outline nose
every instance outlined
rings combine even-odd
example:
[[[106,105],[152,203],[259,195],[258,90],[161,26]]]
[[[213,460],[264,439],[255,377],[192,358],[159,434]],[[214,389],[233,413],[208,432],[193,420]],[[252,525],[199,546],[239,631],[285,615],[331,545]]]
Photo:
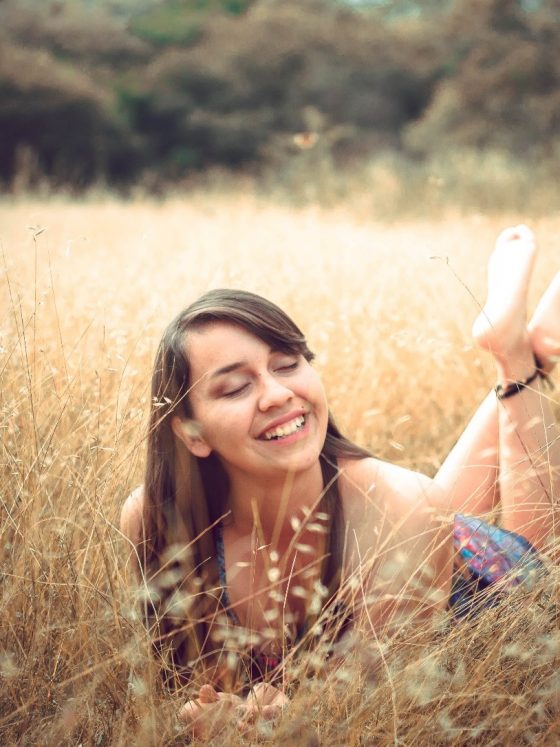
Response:
[[[268,374],[262,377],[260,383],[260,391],[259,395],[258,406],[261,411],[265,411],[272,407],[280,406],[284,404],[295,396],[292,390],[272,375]]]

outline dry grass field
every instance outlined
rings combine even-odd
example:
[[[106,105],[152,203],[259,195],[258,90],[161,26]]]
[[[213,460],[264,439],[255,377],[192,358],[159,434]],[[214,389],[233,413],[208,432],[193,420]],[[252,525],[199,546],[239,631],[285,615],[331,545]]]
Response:
[[[162,692],[146,638],[122,570],[125,547],[118,530],[119,509],[132,488],[141,483],[151,364],[163,328],[178,310],[209,288],[228,286],[259,292],[285,308],[307,333],[335,415],[343,431],[382,458],[433,474],[479,401],[493,383],[493,363],[470,346],[470,325],[484,296],[486,258],[501,227],[526,220],[538,234],[541,251],[533,287],[533,303],[560,264],[560,217],[444,213],[435,219],[380,223],[358,206],[289,208],[242,191],[228,195],[196,193],[159,202],[103,199],[34,201],[24,198],[1,203],[0,360],[1,504],[0,743],[4,745],[176,745],[187,743],[175,716],[182,698]],[[473,622],[414,630],[393,640],[377,642],[385,662],[374,682],[363,675],[357,661],[321,678],[305,680],[276,729],[258,725],[244,737],[231,730],[215,739],[215,744],[332,745],[556,745],[560,739],[560,636],[556,612],[559,575],[553,571],[543,592],[521,603],[517,596]]]

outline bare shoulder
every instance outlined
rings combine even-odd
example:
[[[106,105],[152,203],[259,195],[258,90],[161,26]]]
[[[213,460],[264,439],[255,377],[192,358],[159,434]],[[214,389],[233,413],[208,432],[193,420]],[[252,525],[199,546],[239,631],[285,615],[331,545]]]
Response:
[[[143,538],[142,526],[143,522],[144,490],[142,485],[134,489],[127,498],[121,511],[120,524],[121,532],[137,547],[141,542]]]
[[[344,563],[348,578],[359,581],[363,594],[352,597],[357,620],[366,608],[368,620],[379,626],[398,624],[400,619],[410,620],[410,614],[423,616],[443,607],[448,600],[452,563],[451,525],[446,515],[443,491],[428,476],[379,460],[370,458],[361,460],[340,460],[341,475],[339,481],[345,524]]]
[[[400,542],[423,533],[443,508],[443,491],[427,475],[373,458],[357,460],[340,460],[341,473],[339,480],[340,491],[347,531],[352,533],[355,543],[362,554],[375,549],[383,539],[390,535]]]
[[[339,484],[344,507],[351,513],[362,506],[367,507],[375,503],[378,508],[390,509],[391,513],[410,510],[410,508],[426,503],[436,506],[441,504],[443,493],[429,476],[372,457],[358,460],[344,459],[339,461],[340,471]]]

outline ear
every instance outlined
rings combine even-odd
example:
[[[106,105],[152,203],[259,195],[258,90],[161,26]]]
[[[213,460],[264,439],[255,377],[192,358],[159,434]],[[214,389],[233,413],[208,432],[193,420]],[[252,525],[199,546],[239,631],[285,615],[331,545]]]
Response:
[[[212,450],[202,436],[200,428],[197,422],[191,419],[182,419],[176,415],[171,418],[171,425],[174,435],[182,441],[190,452],[196,457],[205,458],[209,456]]]

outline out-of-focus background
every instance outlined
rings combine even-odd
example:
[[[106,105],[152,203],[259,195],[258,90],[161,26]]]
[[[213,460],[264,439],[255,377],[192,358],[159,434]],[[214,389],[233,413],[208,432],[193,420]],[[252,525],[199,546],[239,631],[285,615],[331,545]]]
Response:
[[[557,197],[543,186],[554,181],[560,155],[560,6],[553,0],[193,0],[1,0],[0,7],[0,184],[3,192],[108,187],[126,195],[133,190],[151,194],[186,186],[201,177],[223,180],[232,173],[257,180],[259,187],[307,200],[336,201],[350,184],[368,186],[376,212],[409,209],[411,196],[420,194],[429,208],[450,201],[488,208],[516,208],[530,203],[548,211]]]
[[[178,311],[211,287],[243,288],[262,294],[286,309],[307,335],[333,412],[343,432],[384,460],[433,475],[495,380],[493,361],[473,346],[469,328],[484,302],[487,258],[502,227],[526,221],[535,230],[541,246],[529,298],[530,312],[560,265],[559,161],[560,157],[560,7],[557,0],[402,0],[352,3],[326,0],[0,0],[0,602],[0,745],[73,747],[184,746],[187,738],[175,716],[188,694],[163,692],[158,664],[139,613],[141,599],[124,568],[128,547],[119,530],[119,512],[128,494],[143,481],[151,370],[163,329]],[[278,727],[259,723],[243,737],[232,723],[212,745],[351,746],[400,744],[435,746],[556,744],[559,731],[559,572],[552,573],[530,599],[515,596],[475,620],[406,626],[392,640],[370,635],[363,653],[380,652],[383,662],[372,678],[352,656],[315,679],[318,655],[312,651],[285,668],[286,681],[300,684]],[[546,393],[560,418],[558,390]]]

